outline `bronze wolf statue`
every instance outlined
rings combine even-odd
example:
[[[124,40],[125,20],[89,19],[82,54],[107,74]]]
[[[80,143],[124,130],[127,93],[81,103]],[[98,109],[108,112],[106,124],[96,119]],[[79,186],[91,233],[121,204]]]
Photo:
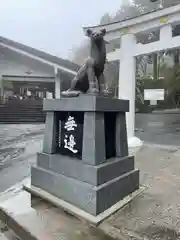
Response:
[[[99,32],[94,32],[89,29],[88,29],[86,33],[89,38],[90,38],[91,46],[91,50],[90,55],[83,65],[78,71],[76,76],[72,80],[70,89],[67,90],[62,92],[62,96],[70,97],[74,97],[78,96],[82,93],[89,93],[94,94],[98,93],[103,92],[105,83],[104,74],[104,70],[106,59],[106,49],[104,37],[106,33],[106,29],[103,29]]]

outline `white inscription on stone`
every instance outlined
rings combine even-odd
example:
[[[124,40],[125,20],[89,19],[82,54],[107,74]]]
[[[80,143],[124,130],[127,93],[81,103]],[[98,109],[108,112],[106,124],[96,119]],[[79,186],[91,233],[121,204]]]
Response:
[[[65,124],[64,128],[68,131],[76,130],[73,128],[78,126],[77,125],[74,119],[74,117],[69,116],[67,122]]]
[[[74,136],[71,134],[68,139],[68,135],[65,135],[64,144],[65,142],[64,148],[69,149],[71,152],[76,153],[79,151],[75,149],[74,148],[75,144],[76,145],[75,139],[74,141]]]

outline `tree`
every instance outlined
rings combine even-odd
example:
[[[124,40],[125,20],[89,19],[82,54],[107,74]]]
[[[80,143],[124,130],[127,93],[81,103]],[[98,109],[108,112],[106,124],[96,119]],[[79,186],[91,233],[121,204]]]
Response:
[[[101,18],[100,23],[101,25],[110,23],[112,21],[112,17],[108,14],[110,13],[105,13]]]
[[[120,9],[117,12],[113,18],[112,16],[112,21],[121,21],[125,20],[129,18],[133,18],[138,16],[142,13],[140,13],[140,9],[137,7],[136,7],[129,3],[125,3],[127,4],[122,5]]]
[[[142,13],[140,14],[144,14],[158,9],[161,8],[161,1],[152,2],[149,0],[134,0],[133,2],[133,6],[134,6],[139,9],[139,11]]]
[[[161,0],[161,4],[163,8],[164,8],[176,5],[180,3],[179,0],[169,0],[171,1],[167,0]]]

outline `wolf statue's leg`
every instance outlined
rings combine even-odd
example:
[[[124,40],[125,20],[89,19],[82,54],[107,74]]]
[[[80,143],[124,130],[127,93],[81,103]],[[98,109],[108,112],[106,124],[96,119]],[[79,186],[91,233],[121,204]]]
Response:
[[[95,75],[94,66],[94,60],[91,58],[89,58],[88,61],[88,67],[87,72],[89,84],[89,88],[88,92],[91,93],[95,93],[99,92],[97,83],[97,79]]]
[[[92,71],[91,70],[89,71],[87,70],[93,68],[94,64],[94,60],[90,57],[88,57],[88,58],[79,70],[76,75],[73,79],[71,83],[71,87],[70,87],[69,91],[74,90],[78,81],[81,79],[83,79],[86,74],[89,74],[87,73]],[[92,78],[91,74],[90,73],[90,78]]]
[[[105,77],[103,73],[98,77],[97,82],[98,80],[98,87],[100,92],[104,93],[105,89]]]
[[[79,79],[84,78],[82,77],[86,74],[87,70],[88,63],[86,61],[84,64],[79,70],[76,75],[72,80],[71,82],[71,86],[69,90],[67,91],[71,91],[75,89],[77,82]]]
[[[69,96],[73,95],[74,96],[78,96],[81,92],[81,88],[80,90],[76,90],[77,83],[81,80],[81,84],[83,84],[83,78],[84,80],[87,73],[89,85],[89,89],[88,92],[90,93],[94,93],[99,92],[98,90],[97,83],[94,70],[94,61],[90,56],[86,61],[84,65],[80,68],[77,74],[73,79],[71,83],[71,85],[70,89],[67,90],[69,91],[64,91],[62,92],[62,96]]]
[[[94,93],[99,92],[97,85],[96,77],[95,76],[94,69],[90,67],[89,67],[87,71],[88,78],[89,84],[89,88],[88,93]]]

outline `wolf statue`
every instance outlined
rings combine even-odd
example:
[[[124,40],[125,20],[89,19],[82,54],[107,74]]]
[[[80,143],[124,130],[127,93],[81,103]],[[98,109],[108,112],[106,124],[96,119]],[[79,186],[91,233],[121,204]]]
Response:
[[[104,71],[105,64],[106,60],[106,47],[104,37],[106,33],[106,29],[103,29],[99,32],[94,32],[89,29],[85,32],[90,39],[91,47],[90,55],[87,59],[83,65],[79,70],[74,78],[72,79],[71,86],[67,91],[62,91],[62,96],[67,97],[76,97],[80,95],[82,93],[86,94],[84,93],[94,94],[103,93],[105,84]]]

